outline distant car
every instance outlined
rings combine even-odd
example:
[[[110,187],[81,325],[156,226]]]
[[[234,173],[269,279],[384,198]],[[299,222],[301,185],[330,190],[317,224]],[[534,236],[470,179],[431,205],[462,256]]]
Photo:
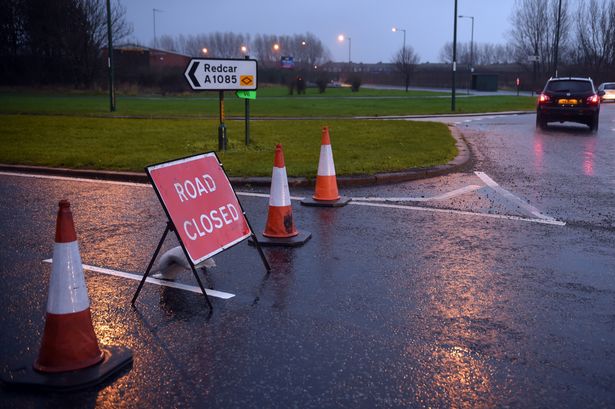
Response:
[[[561,122],[568,121],[580,123],[588,125],[593,132],[597,131],[599,122],[600,102],[600,97],[605,92],[596,92],[593,82],[591,78],[563,77],[549,79],[544,88],[538,95],[537,106],[536,126],[544,129],[549,122]]]
[[[612,102],[615,101],[615,82],[605,82],[607,83],[603,83],[598,87],[598,91],[604,93],[601,97],[601,102],[605,102],[610,101]]]

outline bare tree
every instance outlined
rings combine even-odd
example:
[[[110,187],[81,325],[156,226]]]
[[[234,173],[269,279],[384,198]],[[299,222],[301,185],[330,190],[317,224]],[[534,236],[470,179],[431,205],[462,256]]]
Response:
[[[178,48],[176,39],[174,37],[165,34],[161,36],[157,39],[158,47],[159,48],[163,50],[170,51],[179,51],[179,48]]]
[[[420,59],[419,55],[415,53],[414,49],[410,46],[406,46],[405,48],[403,47],[396,53],[392,60],[395,65],[397,71],[401,73],[403,78],[406,92],[408,91],[409,85],[410,80]]]
[[[530,56],[539,56],[540,61],[536,63],[536,69],[544,74],[553,72],[555,65],[555,48],[557,44],[560,51],[566,51],[570,38],[571,19],[568,10],[568,0],[516,0],[511,17],[512,29],[509,35],[514,49],[516,62],[529,67],[528,60]],[[559,9],[559,1],[562,1],[559,30],[557,28]],[[555,34],[559,32],[559,38]]]
[[[577,13],[577,28],[576,32],[578,45],[577,56],[579,62],[590,67],[593,72],[600,72],[607,66],[615,64],[615,0],[604,0],[600,2],[596,0],[589,0],[588,2],[580,4]]]

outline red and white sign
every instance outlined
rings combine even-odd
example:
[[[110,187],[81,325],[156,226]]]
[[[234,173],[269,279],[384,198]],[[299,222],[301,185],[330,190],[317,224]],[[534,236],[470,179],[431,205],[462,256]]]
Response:
[[[175,228],[178,236],[194,265],[250,237],[252,233],[233,189],[214,152],[212,152],[147,167],[147,171],[162,203]]]

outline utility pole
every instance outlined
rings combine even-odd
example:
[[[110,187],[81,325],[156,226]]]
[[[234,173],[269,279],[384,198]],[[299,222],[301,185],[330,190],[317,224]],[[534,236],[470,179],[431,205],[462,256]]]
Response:
[[[108,76],[109,90],[110,108],[110,112],[114,112],[116,109],[115,97],[114,84],[114,63],[113,58],[114,50],[113,52],[112,33],[112,28],[111,13],[110,0],[106,0],[107,18],[107,25],[108,47]]]
[[[456,63],[457,29],[457,4],[458,6],[457,0],[454,0],[454,23],[453,46],[453,50],[452,73],[452,83],[451,106],[451,111],[455,111],[455,100],[456,94],[455,96],[456,88]]]
[[[558,11],[557,21],[556,32],[555,44],[554,55],[554,65],[555,77],[558,77],[558,56],[559,44],[560,32],[561,14],[562,2],[563,1],[559,0]]]

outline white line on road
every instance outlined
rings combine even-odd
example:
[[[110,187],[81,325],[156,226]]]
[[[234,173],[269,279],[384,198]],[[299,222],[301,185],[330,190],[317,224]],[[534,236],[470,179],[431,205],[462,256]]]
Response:
[[[440,213],[457,214],[471,216],[492,218],[499,219],[520,221],[551,225],[560,226],[565,226],[567,223],[556,220],[534,219],[515,216],[484,213],[477,213],[466,211],[447,209],[430,208],[422,207],[398,205],[381,203],[353,202],[352,201],[348,204],[356,205],[398,209],[422,211]]]
[[[389,198],[369,197],[353,197],[352,200],[354,201],[377,202],[422,202],[433,201],[446,200],[460,195],[477,190],[482,188],[482,186],[476,185],[469,185],[440,195],[429,197],[393,197]]]
[[[513,194],[500,186],[496,182],[483,172],[478,172],[478,171],[474,173],[488,186],[507,199],[530,212],[534,216],[540,219],[545,220],[554,221],[554,218],[543,214],[536,208]]]
[[[137,281],[141,281],[143,276],[115,270],[114,270],[83,264],[83,269],[89,271],[105,274]],[[163,280],[156,279],[149,276],[145,281],[149,283],[197,293],[202,294],[201,290],[199,287]],[[207,295],[223,299],[230,299],[236,295],[232,294],[210,289],[205,289]],[[42,262],[52,263],[53,259],[47,259]]]
[[[119,185],[126,186],[151,187],[151,184],[128,182],[114,181],[106,180],[92,179],[82,178],[68,177],[49,175],[30,174],[22,173],[4,172],[0,171],[0,175],[13,176],[27,177],[31,178],[48,179],[57,180],[72,181],[92,183],[97,183]]]
[[[447,213],[473,216],[478,217],[497,218],[501,219],[522,221],[561,226],[565,226],[566,223],[543,215],[539,213],[538,219],[525,218],[521,217],[483,213],[476,213],[472,212],[448,209],[438,209],[419,207],[386,204],[378,203],[352,201],[348,204],[386,208],[394,208],[421,211]],[[79,181],[93,183],[101,183],[128,186],[146,187],[150,188],[152,186],[148,184],[90,179],[65,177],[48,175],[37,175],[21,173],[5,172],[0,172],[0,175],[47,179],[74,181]],[[246,192],[235,192],[239,196],[269,198],[269,194]],[[291,196],[291,200],[303,200],[305,197]],[[507,193],[507,191],[500,187],[499,190]],[[519,200],[517,197],[508,192],[510,195]],[[500,186],[489,178],[498,187]],[[529,206],[522,202],[525,207]]]

